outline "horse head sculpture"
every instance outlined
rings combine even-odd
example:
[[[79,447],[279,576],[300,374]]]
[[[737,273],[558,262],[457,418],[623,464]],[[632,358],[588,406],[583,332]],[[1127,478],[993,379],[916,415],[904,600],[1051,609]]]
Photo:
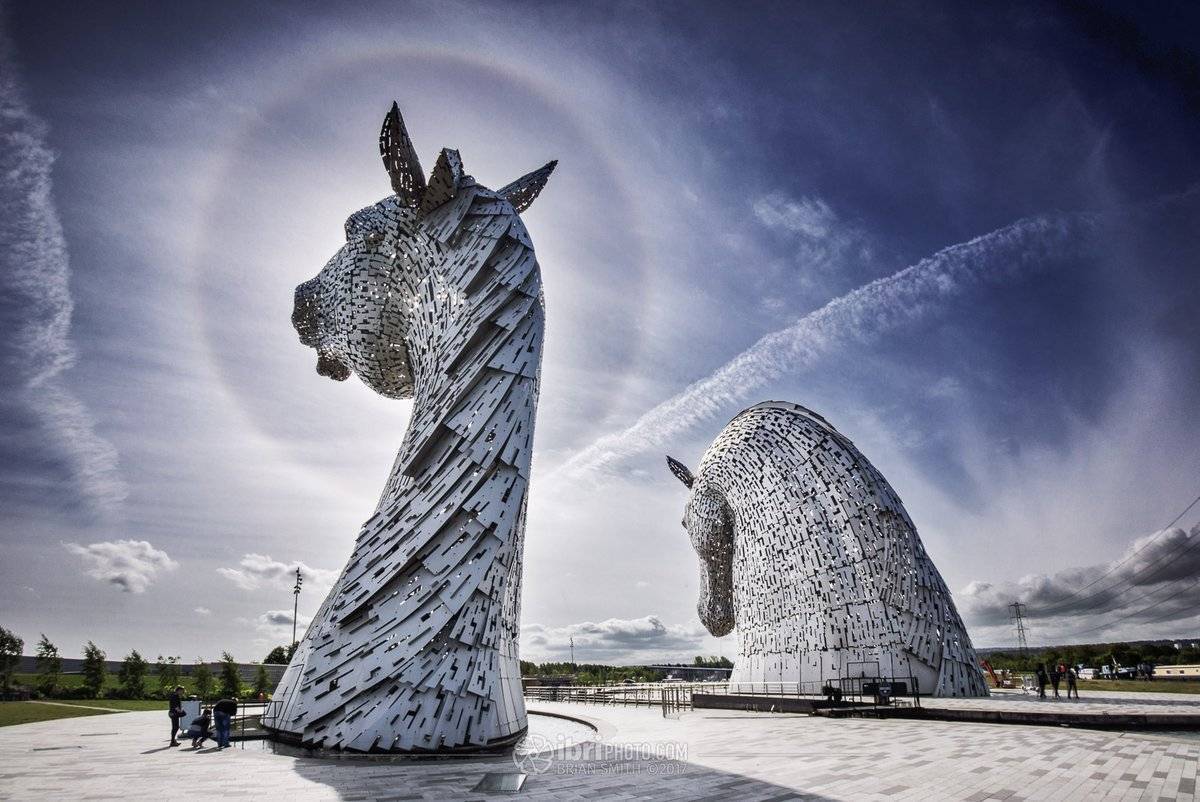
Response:
[[[375,512],[362,527],[345,568],[308,629],[280,683],[265,724],[279,736],[308,745],[363,751],[437,751],[496,746],[517,739],[526,728],[517,650],[523,532],[544,325],[541,279],[531,240],[519,216],[539,195],[556,163],[550,163],[493,192],[465,173],[458,151],[443,148],[427,182],[396,104],[383,123],[379,146],[394,194],[351,215],[345,224],[346,242],[315,277],[296,288],[292,321],[302,343],[316,350],[317,373],[340,382],[355,373],[369,388],[389,398],[414,398],[413,414]]]
[[[700,559],[701,576],[698,612],[703,625],[718,638],[737,628],[740,652],[732,678],[735,682],[797,682],[813,693],[830,684],[850,683],[849,692],[862,692],[852,683],[884,679],[915,684],[921,693],[970,697],[987,693],[971,643],[945,583],[924,548],[898,496],[855,445],[818,414],[794,404],[768,401],[743,411],[730,422],[707,449],[695,474],[669,456],[668,467],[692,492],[682,522]]]
[[[462,254],[458,234],[468,215],[503,219],[510,226],[521,225],[516,216],[534,202],[558,162],[553,161],[495,192],[480,186],[464,170],[458,151],[443,148],[427,183],[400,113],[398,104],[393,104],[380,133],[380,151],[395,194],[351,215],[344,224],[346,242],[314,278],[297,286],[292,321],[302,343],[317,350],[317,373],[342,382],[354,372],[369,388],[389,398],[409,398],[413,396],[414,368],[408,351],[410,338],[415,338],[418,352],[429,353],[428,338],[443,332],[423,329],[413,315],[420,310],[419,288],[431,278],[445,290],[465,293],[466,288],[453,286],[450,268],[479,261],[479,254]],[[529,240],[522,227],[518,240]]]

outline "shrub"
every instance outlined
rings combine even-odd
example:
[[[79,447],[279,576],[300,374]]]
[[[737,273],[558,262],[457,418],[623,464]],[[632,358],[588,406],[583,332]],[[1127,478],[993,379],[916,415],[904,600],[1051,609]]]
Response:
[[[220,681],[220,692],[223,697],[229,698],[242,696],[241,680],[238,666],[230,652],[223,652],[221,658]]]
[[[23,640],[14,633],[0,626],[0,689],[6,691],[11,689],[12,675],[19,664],[24,644]]]
[[[42,633],[37,649],[38,689],[42,695],[53,696],[59,689],[62,672],[62,661],[57,647]]]
[[[148,669],[148,662],[134,649],[129,655],[125,657],[118,675],[122,697],[130,699],[142,699],[145,695],[145,680]]]
[[[196,667],[192,674],[195,692],[198,697],[202,700],[206,700],[212,697],[214,685],[213,676],[211,670],[202,658],[198,658]]]
[[[90,640],[84,648],[84,656],[82,669],[83,687],[88,694],[87,698],[99,698],[103,689],[107,672],[105,664],[106,654]]]

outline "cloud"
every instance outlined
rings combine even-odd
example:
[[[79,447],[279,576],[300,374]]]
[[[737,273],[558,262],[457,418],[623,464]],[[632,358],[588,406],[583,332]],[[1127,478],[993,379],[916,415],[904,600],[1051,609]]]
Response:
[[[291,610],[269,610],[253,618],[240,617],[235,619],[236,623],[244,627],[251,627],[266,636],[257,642],[267,643],[275,642],[284,637],[290,639],[293,620],[293,614]],[[298,637],[302,636],[312,618],[301,613],[298,618]]]
[[[194,612],[199,615],[204,616],[210,616],[212,611],[208,608],[201,606],[194,608]]]
[[[522,652],[545,659],[562,659],[570,656],[570,643],[573,638],[576,660],[585,660],[646,662],[666,657],[693,656],[701,646],[705,634],[700,629],[665,625],[655,614],[635,619],[623,619],[611,618],[597,623],[585,622],[558,627],[548,627],[534,623],[523,625],[521,638]]]
[[[798,234],[815,241],[828,238],[837,222],[837,216],[826,202],[819,198],[807,198],[793,199],[782,193],[775,192],[757,200],[753,205],[754,215],[768,228],[781,229]]]
[[[296,567],[300,568],[304,580],[302,587],[327,591],[337,579],[338,571],[313,568],[301,562],[285,563],[277,561],[268,555],[249,553],[243,556],[237,568],[218,568],[217,573],[245,590],[254,590],[264,586],[290,590],[294,585]]]
[[[63,544],[69,551],[84,558],[90,565],[86,572],[94,578],[116,586],[125,592],[142,593],[152,584],[160,572],[176,570],[178,563],[170,558],[166,552],[155,548],[148,541],[119,540],[110,542],[99,542],[84,546],[73,543]]]
[[[1009,605],[1016,601],[1026,605],[1022,615],[1040,631],[1039,642],[1049,637],[1085,641],[1127,636],[1123,632],[1147,636],[1141,626],[1161,623],[1165,628],[1195,619],[1200,612],[1200,523],[1187,531],[1177,527],[1157,532],[1135,540],[1120,558],[1111,562],[1072,568],[1050,574],[1030,574],[1015,582],[995,583],[974,580],[956,595],[966,620],[984,627],[1008,626],[1010,619]]]
[[[564,463],[565,474],[576,476],[610,467],[623,458],[662,445],[738,401],[744,401],[759,388],[786,373],[807,369],[841,346],[853,341],[865,342],[934,312],[943,302],[984,281],[1006,280],[1024,271],[1044,266],[1051,258],[1065,254],[1089,218],[1057,216],[1024,219],[964,243],[953,245],[895,274],[874,281],[833,300],[788,327],[765,336],[710,375],[654,407],[626,429],[597,439]],[[789,218],[785,212],[775,212],[777,219],[820,231],[821,206],[814,210],[798,210]]]
[[[47,126],[29,110],[17,79],[11,46],[0,30],[0,176],[0,243],[0,287],[12,304],[17,319],[8,335],[10,347],[17,353],[11,378],[19,400],[50,433],[50,442],[66,462],[82,501],[98,514],[117,512],[129,491],[118,470],[118,455],[113,445],[96,433],[96,419],[84,403],[66,387],[62,374],[76,362],[77,354],[69,338],[73,308],[67,246],[52,194],[51,168],[55,157],[45,144]]]
[[[253,618],[239,617],[234,619],[234,623],[244,631],[258,632],[258,636],[250,641],[257,647],[278,645],[283,642],[290,642],[292,633],[292,612],[288,610],[269,610]],[[301,613],[298,619],[297,638],[302,638],[312,618]]]
[[[259,616],[259,622],[267,626],[290,626],[293,622],[293,616],[292,612],[284,610],[268,611]]]

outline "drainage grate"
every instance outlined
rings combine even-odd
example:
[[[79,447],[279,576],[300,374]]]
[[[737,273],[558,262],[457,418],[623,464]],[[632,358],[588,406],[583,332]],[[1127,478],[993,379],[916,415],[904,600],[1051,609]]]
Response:
[[[521,790],[527,778],[525,773],[486,773],[472,791],[477,792],[506,793],[515,793]]]

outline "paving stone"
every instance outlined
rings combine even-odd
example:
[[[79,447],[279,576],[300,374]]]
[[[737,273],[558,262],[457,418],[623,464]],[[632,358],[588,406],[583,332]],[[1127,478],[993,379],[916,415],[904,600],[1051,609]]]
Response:
[[[949,722],[857,719],[833,720],[797,715],[743,713],[735,711],[690,711],[671,721],[652,709],[537,703],[534,708],[603,722],[606,738],[593,751],[559,750],[545,773],[531,773],[523,792],[494,799],[561,800],[619,799],[694,800],[703,798],[749,800],[820,799],[900,801],[1023,799],[1037,800],[1150,799],[1194,800],[1200,742],[1179,736]],[[199,798],[284,799],[288,801],[488,799],[471,790],[486,772],[515,771],[512,759],[500,757],[378,763],[297,758],[236,747],[223,751],[162,748],[160,712],[112,714],[105,722],[116,736],[84,738],[70,719],[0,728],[0,800],[162,799],[165,789],[182,789]],[[672,747],[679,760],[657,758],[665,744]],[[33,751],[53,746],[84,746],[80,749]],[[606,760],[604,748],[620,757]]]

